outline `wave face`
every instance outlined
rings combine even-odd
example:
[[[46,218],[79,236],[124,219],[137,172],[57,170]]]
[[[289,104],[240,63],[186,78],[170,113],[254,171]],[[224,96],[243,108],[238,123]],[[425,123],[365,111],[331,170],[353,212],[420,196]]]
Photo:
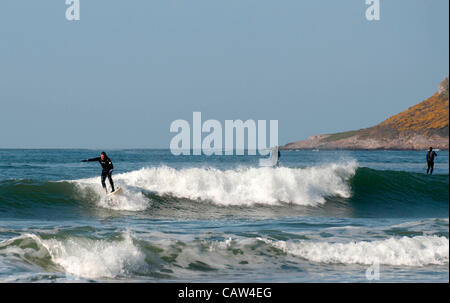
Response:
[[[412,214],[441,215],[448,211],[449,194],[448,189],[449,180],[448,175],[437,175],[430,177],[420,173],[393,171],[382,171],[359,167],[355,161],[350,161],[306,168],[241,168],[230,170],[222,170],[210,168],[190,168],[176,169],[166,166],[145,168],[114,176],[115,185],[123,188],[123,194],[110,198],[106,197],[98,178],[93,178],[56,182],[43,182],[28,180],[18,180],[0,181],[0,213],[7,213],[12,209],[20,213],[34,209],[38,211],[59,210],[63,213],[69,208],[83,209],[100,208],[115,210],[140,212],[150,210],[156,206],[161,209],[179,206],[197,213],[207,205],[216,212],[222,207],[235,208],[272,207],[294,211],[305,209],[323,211],[325,215],[339,215],[351,217],[358,216],[373,216],[379,213],[388,217]]]
[[[441,201],[448,200],[449,194],[448,188],[449,182],[449,175],[439,175],[427,176],[426,174],[410,172],[396,171],[381,171],[363,167],[358,169],[357,173],[351,181],[351,185],[353,189],[355,198],[362,200],[365,199],[371,199],[395,201],[403,201],[408,200],[408,197],[414,196],[416,201],[426,200]]]

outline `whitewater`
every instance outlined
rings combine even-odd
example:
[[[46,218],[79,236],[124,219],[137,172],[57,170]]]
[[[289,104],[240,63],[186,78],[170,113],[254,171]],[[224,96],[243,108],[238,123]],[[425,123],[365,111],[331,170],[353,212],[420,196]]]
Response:
[[[117,187],[122,187],[124,194],[112,198],[106,196],[100,184],[99,167],[78,162],[98,152],[90,150],[0,150],[0,282],[108,282],[112,281],[153,282],[367,282],[365,271],[374,264],[380,265],[380,282],[448,282],[449,247],[448,236],[448,152],[441,152],[433,177],[423,174],[423,156],[420,152],[400,151],[296,151],[282,152],[281,165],[274,168],[258,166],[259,158],[254,156],[224,157],[175,157],[167,150],[117,150],[108,152],[116,167],[113,178]]]
[[[175,169],[167,166],[144,168],[115,176],[116,184],[124,189],[124,194],[120,197],[114,198],[119,206],[115,209],[132,210],[142,210],[149,206],[141,192],[153,192],[159,195],[169,195],[180,198],[210,201],[219,205],[247,205],[260,204],[275,205],[283,203],[289,203],[314,206],[325,203],[325,197],[329,196],[350,197],[350,189],[346,181],[354,175],[357,167],[356,160],[348,163],[326,165],[301,169],[284,167],[270,168],[239,168],[231,170],[222,170],[215,168],[193,168]],[[72,181],[79,187],[80,195],[89,190],[95,191],[100,197],[104,190],[98,185],[98,178],[90,178]]]

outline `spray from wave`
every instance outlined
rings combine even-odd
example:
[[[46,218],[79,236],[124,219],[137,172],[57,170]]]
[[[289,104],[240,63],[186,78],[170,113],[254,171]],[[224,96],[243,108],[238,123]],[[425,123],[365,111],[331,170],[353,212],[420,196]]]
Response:
[[[143,195],[142,189],[136,188],[131,188],[124,185],[120,185],[123,189],[121,195],[107,196],[105,194],[105,190],[98,184],[99,182],[98,178],[90,178],[73,181],[69,181],[75,183],[79,197],[87,201],[93,201],[97,206],[109,209],[125,211],[142,211],[148,208],[151,204],[148,198]]]

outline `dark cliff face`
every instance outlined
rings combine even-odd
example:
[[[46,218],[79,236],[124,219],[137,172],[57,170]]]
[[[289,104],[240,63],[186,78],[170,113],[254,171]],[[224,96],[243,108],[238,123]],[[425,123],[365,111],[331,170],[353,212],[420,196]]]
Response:
[[[387,119],[381,123],[369,128],[346,132],[316,136],[311,137],[307,140],[290,143],[282,147],[282,149],[310,149],[314,148],[331,149],[425,149],[429,146],[435,146],[442,149],[448,149],[449,129],[449,79],[445,78],[440,84],[437,91],[434,95],[402,112]]]

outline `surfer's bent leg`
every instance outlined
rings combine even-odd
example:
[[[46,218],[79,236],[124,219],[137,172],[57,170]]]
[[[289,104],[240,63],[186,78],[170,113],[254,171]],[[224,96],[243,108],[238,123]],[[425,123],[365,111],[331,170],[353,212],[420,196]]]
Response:
[[[114,186],[114,184],[112,178],[112,171],[114,170],[110,170],[107,175],[108,175],[108,179],[113,193],[115,191]]]

